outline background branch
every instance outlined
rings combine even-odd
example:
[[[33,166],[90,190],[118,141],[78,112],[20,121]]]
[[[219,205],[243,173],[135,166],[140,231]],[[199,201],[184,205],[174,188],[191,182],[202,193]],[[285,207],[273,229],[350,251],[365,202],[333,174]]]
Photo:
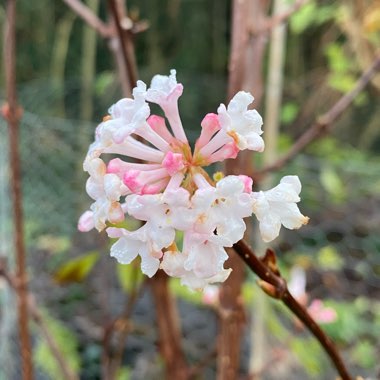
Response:
[[[112,29],[105,23],[100,19],[97,16],[90,8],[80,1],[76,0],[63,0],[70,8],[90,26],[96,30],[102,37],[107,38],[111,37],[113,34]]]
[[[134,53],[134,48],[132,40],[132,35],[131,31],[123,28],[122,25],[122,20],[126,17],[126,13],[125,8],[121,7],[120,4],[117,4],[116,0],[108,0],[109,7],[114,21],[118,37],[120,44],[120,48],[128,77],[131,88],[135,87],[138,79],[136,63]]]
[[[148,280],[151,285],[151,290],[153,295],[159,335],[159,346],[165,365],[167,379],[180,380],[186,380],[188,377],[188,371],[181,345],[181,337],[180,322],[174,298],[170,292],[168,277],[165,272],[159,270],[154,277]]]
[[[40,329],[52,354],[56,360],[66,380],[79,380],[78,376],[72,372],[67,363],[54,338],[51,334],[43,318],[42,314],[37,306],[35,301],[35,297],[28,291],[26,295],[26,299],[29,308],[30,314],[36,324]],[[0,264],[0,277],[4,278],[9,286],[16,291],[17,294],[19,294],[18,290],[22,285],[22,284],[17,277],[13,276],[7,271],[5,261],[1,259]]]
[[[25,252],[23,223],[21,179],[21,163],[19,149],[19,122],[22,115],[22,111],[18,104],[16,88],[16,0],[8,0],[6,4],[6,17],[4,39],[4,52],[3,56],[5,72],[7,104],[3,106],[2,113],[8,124],[9,140],[9,157],[11,177],[10,184],[10,191],[13,196],[13,217],[14,239],[16,259],[16,272],[19,285],[16,290],[18,295],[18,325],[20,341],[22,376],[24,380],[32,380],[34,377],[31,350],[31,341],[29,331],[29,323],[27,293],[26,254]]]
[[[380,69],[380,54],[374,61],[367,71],[362,74],[351,91],[344,95],[323,115],[317,119],[315,123],[300,136],[287,153],[272,164],[267,166],[255,173],[255,178],[259,179],[266,174],[280,169],[297,155],[301,151],[307,147],[311,143],[323,135],[331,130],[333,122],[351,105],[358,94],[368,85],[371,80]]]
[[[268,32],[280,24],[285,22],[304,5],[309,1],[307,0],[297,0],[295,3],[282,13],[275,15],[267,20],[263,27],[257,29],[253,28],[252,32],[255,34],[259,34]]]

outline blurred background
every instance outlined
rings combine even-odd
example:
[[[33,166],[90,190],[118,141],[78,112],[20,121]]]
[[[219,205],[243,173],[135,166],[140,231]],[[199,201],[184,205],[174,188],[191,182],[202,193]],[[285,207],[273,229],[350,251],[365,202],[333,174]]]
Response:
[[[34,2],[19,0],[17,4],[17,91],[24,111],[20,127],[21,137],[22,183],[29,284],[50,330],[71,368],[83,379],[101,379],[103,327],[123,312],[133,287],[143,279],[132,267],[120,267],[108,256],[109,243],[105,237],[96,233],[81,234],[76,229],[78,217],[91,205],[85,190],[86,175],[82,170],[82,163],[96,126],[112,104],[122,97],[122,88],[107,41],[90,28],[62,1],[41,0]],[[321,325],[337,343],[353,374],[378,378],[380,350],[380,77],[379,73],[333,126],[332,133],[312,144],[273,177],[273,183],[286,174],[298,174],[303,185],[301,211],[310,217],[309,225],[297,231],[284,231],[270,246],[276,250],[284,276],[289,279],[295,273],[305,275],[308,304],[321,299],[331,317]],[[287,151],[298,136],[343,95],[351,90],[359,77],[371,64],[380,48],[380,2],[361,0],[310,0],[291,16],[284,35],[283,85],[277,155]],[[129,21],[144,26],[134,38],[139,78],[149,84],[153,75],[176,68],[178,81],[184,84],[184,93],[180,101],[180,110],[187,133],[193,141],[199,132],[201,119],[207,112],[215,112],[219,104],[226,101],[231,31],[231,2],[224,0],[185,0],[131,1],[127,2]],[[267,300],[260,330],[262,334],[262,370],[257,379],[333,379],[335,373],[319,344],[275,301]],[[170,286],[177,298],[183,336],[182,343],[188,363],[195,365],[210,356],[195,378],[215,379],[214,351],[218,327],[217,301],[200,293],[191,293],[173,280]],[[118,379],[164,379],[162,362],[158,353],[154,309],[149,288],[142,287],[131,316]],[[20,379],[15,294],[0,280],[0,380]],[[15,264],[9,182],[8,138],[6,121],[0,119],[0,255],[6,257],[10,269]],[[241,377],[248,373],[252,344],[251,314],[256,314],[260,291],[253,276],[248,274],[243,293],[247,324],[241,349]],[[39,380],[64,378],[37,327],[32,327],[33,357]],[[256,106],[263,116],[271,112],[265,97],[269,58],[266,52],[263,65],[264,98]],[[105,1],[85,0],[86,4],[104,20],[108,17]],[[0,24],[5,23],[5,1],[0,4]],[[4,75],[2,70],[0,100],[4,102]],[[254,156],[255,166],[261,167],[260,157]]]

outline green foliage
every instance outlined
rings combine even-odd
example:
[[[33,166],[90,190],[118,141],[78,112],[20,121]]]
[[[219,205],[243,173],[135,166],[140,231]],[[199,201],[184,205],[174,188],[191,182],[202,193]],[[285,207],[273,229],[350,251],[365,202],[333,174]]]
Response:
[[[360,367],[367,368],[374,368],[378,362],[378,358],[375,346],[368,340],[363,340],[358,343],[353,350],[352,355],[353,359],[357,362]]]
[[[266,321],[266,326],[271,335],[275,337],[279,340],[283,342],[289,337],[289,332],[288,328],[286,328],[280,319],[277,315],[277,313],[272,312],[268,313],[267,312]]]
[[[317,26],[331,20],[335,17],[337,5],[333,4],[323,5],[319,4],[315,1],[309,1],[298,11],[291,17],[290,21],[290,25],[291,29],[294,33],[299,34],[303,33],[306,29],[312,26]]]
[[[128,367],[124,367],[124,366],[120,368],[119,368],[116,376],[116,380],[130,380],[131,378],[131,369]]]
[[[100,73],[96,76],[94,90],[95,88],[95,92],[98,96],[102,96],[112,84],[115,80],[115,76],[114,72],[110,71],[105,71]]]
[[[293,339],[290,343],[291,350],[296,354],[300,362],[304,367],[310,377],[320,379],[323,372],[321,363],[322,359],[321,350],[319,343],[313,336],[308,338],[301,339]]]
[[[117,263],[116,268],[117,277],[120,285],[124,292],[128,293],[140,285],[143,279],[143,275],[140,269],[139,260],[136,260],[129,265],[125,265]]]
[[[346,191],[343,182],[337,172],[332,166],[327,166],[322,168],[320,175],[320,180],[323,187],[331,196],[333,201],[338,203],[342,201],[346,198]]]
[[[354,61],[348,58],[344,52],[342,45],[335,42],[329,44],[326,48],[325,53],[328,59],[329,68],[336,73],[341,73],[343,74],[349,71],[354,69]]]
[[[75,282],[82,282],[88,275],[99,258],[99,253],[94,251],[81,256],[82,257],[75,258],[68,261],[63,264],[57,269],[53,275],[55,281],[61,285],[70,283]]]
[[[328,60],[328,64],[330,71],[328,78],[328,85],[332,88],[342,93],[346,93],[350,91],[354,88],[357,78],[356,72],[355,61],[345,53],[343,45],[336,42],[334,42],[327,45],[325,53]],[[365,94],[363,93],[356,97],[355,104],[362,105],[366,100]]]
[[[329,245],[320,249],[317,255],[317,260],[318,264],[321,269],[330,270],[337,270],[341,269],[344,263],[344,260],[340,257],[339,253],[334,246],[330,245]]]
[[[282,106],[281,113],[281,122],[285,124],[289,124],[293,122],[297,116],[297,115],[299,111],[299,105],[294,102],[287,102]]]
[[[59,321],[49,316],[45,315],[44,318],[49,332],[54,339],[68,366],[73,373],[79,373],[81,366],[81,360],[78,351],[78,342],[75,335]],[[35,364],[52,379],[57,380],[65,380],[60,367],[55,358],[52,354],[48,345],[44,340],[40,339],[37,344],[33,352]]]
[[[188,302],[195,304],[202,304],[202,292],[190,290],[188,287],[181,285],[180,280],[181,279],[174,278],[170,278],[170,282],[169,283],[171,292],[178,297],[183,299]]]
[[[278,144],[278,149],[279,153],[283,153],[288,151],[292,145],[294,141],[293,140],[288,134],[282,133],[279,135]]]
[[[70,239],[66,236],[56,236],[48,234],[46,235],[42,235],[37,239],[36,246],[38,249],[45,250],[52,254],[58,254],[63,253],[66,251],[71,247],[71,243]]]
[[[325,302],[326,306],[330,306],[336,311],[338,316],[337,320],[332,323],[323,325],[323,328],[334,341],[346,344],[346,345],[351,344],[356,347],[356,346],[365,336],[377,339],[376,332],[377,321],[376,318],[376,311],[379,307],[379,303],[371,302],[366,298],[362,297],[353,302],[339,302],[330,300]]]

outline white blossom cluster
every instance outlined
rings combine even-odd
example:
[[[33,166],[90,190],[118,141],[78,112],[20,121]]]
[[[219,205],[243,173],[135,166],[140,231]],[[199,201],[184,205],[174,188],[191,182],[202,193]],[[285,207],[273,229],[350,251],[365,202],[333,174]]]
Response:
[[[268,191],[252,192],[252,179],[246,176],[219,176],[219,180],[213,181],[202,168],[218,161],[236,157],[239,151],[246,149],[262,152],[264,148],[264,142],[261,136],[262,118],[256,110],[247,110],[253,99],[251,94],[242,91],[236,94],[227,106],[221,104],[216,113],[207,114],[201,123],[202,131],[192,152],[182,125],[178,109],[178,100],[184,88],[176,79],[176,73],[173,69],[169,76],[155,75],[149,88],[140,80],[133,92],[133,99],[122,99],[110,108],[109,114],[96,129],[95,140],[90,147],[84,163],[84,169],[90,176],[86,185],[87,192],[94,201],[90,209],[81,216],[78,227],[81,231],[88,231],[94,227],[100,231],[105,229],[110,237],[118,239],[111,248],[111,255],[123,264],[129,264],[140,255],[142,272],[151,278],[161,267],[168,275],[180,278],[182,284],[194,289],[203,288],[210,283],[224,282],[232,270],[223,267],[228,257],[224,247],[231,247],[242,238],[246,228],[244,218],[255,214],[259,222],[261,235],[264,241],[269,242],[278,236],[281,225],[293,230],[308,222],[308,218],[302,215],[297,207],[301,185],[297,176],[285,176],[275,188]],[[133,231],[120,227],[127,215],[142,222],[141,227]],[[148,102],[159,104],[166,117],[151,115]],[[124,158],[110,158],[114,155]],[[180,234],[182,243],[178,243]]]

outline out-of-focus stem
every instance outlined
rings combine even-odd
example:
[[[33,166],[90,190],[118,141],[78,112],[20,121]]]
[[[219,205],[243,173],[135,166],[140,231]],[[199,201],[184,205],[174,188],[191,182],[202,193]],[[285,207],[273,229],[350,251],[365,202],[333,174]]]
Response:
[[[72,13],[66,13],[57,24],[55,32],[54,42],[52,54],[50,73],[55,92],[59,94],[58,105],[56,112],[58,116],[65,117],[64,94],[65,66],[71,32],[76,15]]]
[[[170,292],[168,276],[160,269],[153,278],[149,280],[154,300],[159,336],[159,347],[164,360],[167,379],[179,380],[183,380],[187,379],[188,371],[182,349],[181,344],[181,334],[178,314],[174,299]]]
[[[81,110],[80,115],[82,120],[90,120],[93,112],[93,98],[92,100],[96,65],[96,50],[97,34],[95,30],[86,25],[84,25],[82,41],[81,76],[81,96],[80,100]],[[98,14],[99,4],[99,0],[87,0],[87,4],[94,14]],[[88,145],[87,143],[83,145]]]
[[[330,131],[334,123],[353,102],[359,93],[365,88],[380,69],[380,55],[378,55],[372,64],[361,76],[352,90],[343,96],[324,114],[315,121],[296,141],[285,155],[281,157],[271,164],[268,165],[254,175],[259,179],[270,172],[272,172],[280,169],[290,161],[301,151],[314,141]]]
[[[8,0],[6,6],[6,18],[4,38],[4,60],[6,87],[6,92],[8,104],[3,108],[3,114],[8,123],[11,181],[10,186],[13,197],[13,212],[14,232],[16,259],[16,274],[20,285],[17,289],[18,297],[18,320],[22,366],[22,376],[24,380],[30,380],[34,379],[31,350],[31,342],[29,332],[29,323],[27,293],[27,282],[23,222],[21,182],[21,165],[19,151],[19,121],[21,117],[21,110],[18,105],[16,89],[16,66],[15,68],[16,46],[15,26],[16,18],[16,0]]]
[[[286,28],[284,24],[279,23],[271,29],[268,62],[268,71],[265,95],[265,132],[264,137],[265,145],[265,149],[263,153],[263,160],[265,164],[269,164],[274,161],[277,155],[277,148],[280,120],[280,111],[282,95],[283,81],[283,72],[284,54],[286,39]],[[268,300],[264,293],[259,293],[255,299],[252,306],[251,353],[249,367],[250,373],[256,373],[257,380],[261,379],[260,371],[265,365],[267,355],[266,340],[266,316],[270,311],[270,305]],[[286,3],[282,0],[274,0],[272,20],[276,20],[279,15],[285,15],[288,7]],[[272,178],[268,177],[260,184],[260,188],[268,188],[272,187]],[[256,248],[264,246],[258,232],[255,234]]]
[[[42,314],[36,304],[33,294],[27,291],[26,294],[26,299],[30,312],[30,314],[34,321],[40,329],[45,338],[47,344],[52,354],[56,360],[66,380],[78,380],[78,376],[72,372],[68,365],[53,336],[50,332],[43,318]],[[23,285],[16,277],[7,272],[6,268],[6,264],[4,261],[0,261],[0,277],[3,277],[11,288],[18,293],[19,287]]]
[[[150,283],[156,308],[157,321],[160,349],[162,355],[165,362],[167,378],[179,380],[186,379],[188,370],[182,348],[180,327],[178,314],[174,299],[170,292],[168,277],[164,272],[158,271],[156,275],[149,281]],[[129,92],[136,84],[138,76],[132,36],[132,31],[123,29],[122,22],[127,16],[127,11],[124,2],[117,0],[108,0],[109,7],[115,26],[117,33],[117,41],[110,41],[116,44],[115,52],[121,75],[121,79],[128,78]],[[123,90],[125,96],[128,96],[128,88],[124,85]]]
[[[126,19],[126,12],[125,8],[120,1],[116,0],[108,0],[108,4],[113,18],[117,33],[118,40],[119,44],[118,47],[121,53],[122,58],[124,65],[124,69],[126,73],[131,89],[136,85],[138,75],[137,74],[137,69],[134,52],[134,47],[132,39],[132,32],[123,28],[122,23],[123,19]]]

